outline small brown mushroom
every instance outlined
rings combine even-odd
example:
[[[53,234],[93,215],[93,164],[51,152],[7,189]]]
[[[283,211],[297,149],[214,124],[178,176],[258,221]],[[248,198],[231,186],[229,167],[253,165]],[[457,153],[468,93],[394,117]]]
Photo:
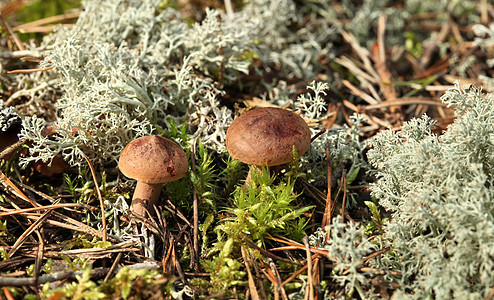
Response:
[[[154,135],[139,138],[132,141],[124,148],[119,159],[119,167],[121,172],[128,177],[137,180],[137,185],[135,189],[131,205],[131,211],[140,216],[144,216],[146,205],[149,210],[158,202],[162,183],[178,180],[184,176],[188,168],[188,163],[186,154],[180,146],[171,140],[158,136]]]
[[[285,109],[270,107],[264,107],[255,109],[241,115],[233,121],[227,131],[226,140],[226,146],[231,156],[238,160],[253,166],[265,166],[269,167],[284,164],[290,162],[293,157],[293,147],[295,147],[299,156],[303,155],[308,149],[311,141],[311,135],[309,127],[301,117],[294,113]],[[250,181],[250,173],[248,174],[246,182]]]

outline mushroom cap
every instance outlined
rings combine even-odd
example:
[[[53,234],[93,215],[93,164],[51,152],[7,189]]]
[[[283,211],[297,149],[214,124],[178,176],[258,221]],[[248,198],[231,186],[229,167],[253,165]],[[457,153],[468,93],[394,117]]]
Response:
[[[150,184],[155,184],[173,181],[177,180],[183,177],[188,168],[188,162],[186,154],[179,145],[172,141],[163,137],[152,135],[138,138],[132,141],[123,149],[119,159],[119,167],[121,172],[127,177]]]
[[[303,155],[308,149],[311,141],[311,135],[309,127],[301,117],[294,113],[285,109],[268,107],[254,109],[243,114],[233,121],[227,131],[226,138],[226,146],[231,156],[238,160],[251,165],[266,166],[271,166],[280,165],[291,161],[293,156],[293,146],[295,146],[299,156]]]

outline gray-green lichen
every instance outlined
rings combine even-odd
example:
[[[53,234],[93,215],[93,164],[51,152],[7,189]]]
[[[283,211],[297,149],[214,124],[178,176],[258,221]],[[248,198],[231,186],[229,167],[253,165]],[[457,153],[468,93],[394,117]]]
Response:
[[[377,180],[370,188],[373,195],[384,208],[392,212],[392,217],[385,229],[385,235],[392,249],[381,262],[381,267],[401,271],[402,278],[389,278],[400,283],[399,297],[417,299],[483,299],[494,284],[494,197],[493,177],[494,173],[494,99],[477,88],[462,89],[458,86],[444,93],[442,100],[450,106],[455,107],[457,119],[440,137],[432,132],[434,122],[426,116],[410,121],[399,132],[383,131],[370,141],[369,161],[375,169]]]
[[[43,89],[55,89],[58,95],[55,120],[50,124],[57,132],[49,137],[43,136],[42,131],[47,124],[35,116],[24,118],[21,136],[32,140],[31,153],[36,155],[23,157],[20,162],[24,166],[32,160],[49,161],[59,152],[70,165],[79,165],[82,161],[81,153],[85,153],[93,162],[103,164],[116,161],[123,147],[132,139],[168,128],[169,118],[178,124],[187,122],[193,141],[200,138],[206,147],[223,153],[226,129],[233,118],[233,112],[220,104],[219,99],[224,93],[223,86],[239,82],[253,65],[253,57],[262,60],[265,70],[277,66],[281,76],[313,76],[313,66],[319,54],[328,53],[328,34],[302,34],[292,29],[291,25],[304,20],[296,13],[294,3],[290,0],[267,1],[257,0],[245,4],[242,9],[228,17],[223,11],[207,9],[204,20],[191,26],[172,8],[163,9],[158,0],[134,1],[113,0],[109,1],[85,1],[83,12],[74,26],[68,29],[61,29],[46,37],[39,49],[46,54],[40,67],[53,69],[42,74],[20,75],[18,79],[40,87],[33,96],[45,96]],[[286,8],[282,13],[272,5]]]
[[[10,129],[13,125],[19,124],[21,123],[21,119],[13,107],[8,107],[4,106],[2,101],[0,101],[0,133],[5,132]]]

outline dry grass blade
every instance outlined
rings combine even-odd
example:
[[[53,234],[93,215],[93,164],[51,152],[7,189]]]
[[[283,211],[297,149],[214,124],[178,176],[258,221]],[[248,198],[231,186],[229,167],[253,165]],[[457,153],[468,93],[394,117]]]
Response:
[[[345,67],[355,76],[362,86],[367,87],[369,91],[373,98],[379,102],[383,101],[382,100],[379,94],[376,90],[373,85],[374,84],[378,83],[378,80],[374,78],[367,73],[363,70],[358,67],[354,62],[347,57],[343,56],[343,57],[335,59],[334,61],[339,64]]]
[[[175,216],[175,215],[184,221],[189,227],[193,228],[193,226],[190,222],[183,214],[180,210],[178,210],[174,204],[168,198],[166,201],[165,208],[169,211]]]
[[[261,276],[261,271],[256,261],[255,256],[252,250],[249,250],[249,260],[254,269],[256,276],[256,280],[259,288],[260,296],[262,300],[268,299],[264,286],[263,280]]]
[[[95,187],[98,197],[100,203],[103,232],[103,242],[107,242],[107,226],[105,214],[105,208],[104,203],[99,187],[95,171],[88,157],[81,151],[81,153],[84,158],[87,162],[91,171],[92,176],[94,181]]]
[[[345,67],[360,81],[366,83],[377,83],[378,81],[377,79],[371,76],[367,73],[361,69],[351,60],[347,57],[345,56],[341,56],[343,57],[336,58],[335,57],[334,62],[339,64],[340,65]]]
[[[170,259],[172,255],[173,245],[174,240],[172,236],[170,239],[170,246],[169,246],[165,256],[163,257],[162,262],[163,265],[162,269],[163,273],[171,273],[173,268],[168,266],[172,266],[173,265],[167,263],[170,262]]]
[[[79,207],[87,209],[92,211],[95,209],[94,208],[88,205],[80,203],[58,203],[60,204],[55,204],[51,205],[34,207],[34,208],[21,209],[9,210],[4,208],[0,208],[2,210],[7,211],[3,213],[0,213],[0,217],[2,217],[21,214],[43,210],[51,210],[60,208],[75,207]]]
[[[481,0],[480,3],[479,7],[480,11],[480,20],[482,24],[487,25],[489,21],[488,5],[488,1],[486,0]]]
[[[274,277],[275,286],[275,290],[278,292],[280,292],[283,300],[288,300],[285,289],[281,283],[281,279],[275,263],[274,264],[273,260],[268,258],[268,260],[272,276]]]
[[[277,281],[272,269],[270,267],[266,266],[264,262],[262,261],[260,261],[261,266],[263,267],[261,270],[266,277],[271,283],[275,287],[274,292],[274,299],[279,299],[279,291],[277,288]]]
[[[49,33],[54,31],[57,27],[62,26],[68,29],[69,28],[73,27],[73,24],[65,24],[59,25],[61,24],[57,24],[53,25],[35,26],[21,28],[17,31],[24,33]]]
[[[285,285],[293,280],[301,274],[306,270],[307,270],[307,264],[303,266],[303,267],[293,274],[283,282],[282,281],[282,285]]]
[[[318,289],[314,287],[320,287],[323,274],[324,264],[324,258],[320,257],[320,255],[314,255],[312,256],[313,260],[313,268],[312,275],[313,273],[312,281],[314,288],[314,297],[315,299],[319,299],[320,294]]]
[[[377,127],[391,128],[393,127],[390,122],[384,119],[381,119],[375,116],[369,114],[361,113],[359,114],[366,119],[368,123],[373,125],[377,125]]]
[[[369,260],[374,258],[382,254],[383,254],[391,249],[390,247],[386,247],[375,251],[362,259],[362,263],[365,263],[369,261]]]
[[[343,224],[345,222],[346,212],[345,213],[346,199],[347,188],[346,183],[346,170],[343,170],[340,182],[343,189],[343,198],[340,212],[341,212],[342,220]]]
[[[45,247],[45,243],[44,239],[42,235],[42,230],[37,230],[35,231],[38,238],[39,243],[36,255],[34,268],[33,273],[36,280],[36,282],[38,278],[41,270],[44,253]]]
[[[425,86],[425,87],[419,84],[413,83],[409,85],[411,86],[410,87],[414,89],[422,89],[426,91],[435,92],[443,92],[454,88],[454,85],[431,85]]]
[[[123,252],[119,252],[110,269],[105,277],[103,281],[106,282],[109,280],[117,266],[121,259],[123,255]]]
[[[193,186],[193,254],[193,262],[195,270],[199,270],[199,256],[200,252],[199,245],[199,217],[198,206],[199,208],[198,200],[197,191],[195,186]],[[195,149],[195,145],[191,145],[190,151],[191,167],[192,172],[195,173],[196,169],[195,155],[196,155]]]
[[[20,60],[32,62],[38,63],[42,62],[42,59],[37,58],[33,57],[25,56],[26,57],[21,57]]]
[[[305,250],[306,248],[304,245],[293,241],[289,241],[282,239],[274,237],[266,237],[269,239],[283,243],[288,244],[291,248],[292,246],[292,250]],[[328,256],[327,255],[329,254],[328,250],[327,250],[323,248],[313,247],[309,247],[310,251],[319,254]],[[269,250],[272,251],[285,250],[288,248],[279,249],[281,248],[274,248]]]
[[[243,233],[239,233],[240,236],[245,243],[250,247],[260,252],[265,256],[271,259],[284,262],[287,263],[297,265],[302,265],[299,261],[294,261],[284,258],[278,256],[273,254],[270,252],[263,249],[258,246],[252,241]]]
[[[0,14],[4,17],[8,17],[14,14],[24,7],[26,5],[26,1],[24,0],[11,0],[6,3],[1,7],[0,8]]]
[[[333,206],[331,198],[332,174],[331,160],[329,147],[326,147],[326,153],[327,175],[327,190],[328,190],[326,198],[326,203],[323,217],[321,225],[322,228],[324,228],[329,225],[330,225],[331,221],[331,216],[332,206]]]
[[[15,300],[15,299],[7,288],[8,287],[3,287],[3,291],[5,296],[7,300]]]
[[[34,50],[26,50],[20,51],[22,50],[12,51],[1,51],[0,49],[0,58],[5,59],[19,59],[25,56],[37,57],[41,57],[42,56],[41,52]]]
[[[422,79],[433,76],[438,76],[438,75],[446,73],[450,64],[449,56],[445,56],[447,57],[442,58],[439,60],[433,65],[424,71],[420,73],[416,73],[415,79]]]
[[[72,258],[80,257],[87,258],[95,258],[93,259],[99,258],[110,257],[114,253],[121,253],[135,251],[139,251],[139,247],[135,247],[136,241],[130,240],[117,244],[113,245],[107,248],[94,248],[82,249],[64,250],[59,252]]]
[[[400,277],[404,275],[401,272],[392,270],[383,270],[375,268],[369,267],[358,267],[358,270],[362,272],[367,272],[375,274],[384,275],[389,274],[396,277]],[[348,270],[344,272],[345,274],[348,273]]]
[[[4,173],[0,171],[0,180],[6,187],[11,189],[17,196],[30,203],[35,207],[40,206],[37,204],[26,196],[19,188],[12,183],[10,179],[3,174]]]
[[[41,19],[31,22],[22,24],[17,26],[13,28],[14,31],[33,32],[33,31],[29,30],[34,27],[39,27],[47,24],[56,23],[78,18],[82,12],[78,11],[76,12],[68,13],[49,17]]]
[[[309,241],[307,236],[304,236],[303,241],[305,247],[307,259],[307,272],[308,270],[307,278],[307,282],[306,291],[304,299],[313,300],[314,298],[314,289],[312,269],[312,257],[310,249]]]
[[[392,76],[387,66],[386,62],[385,43],[384,39],[386,22],[386,15],[381,15],[379,19],[378,32],[378,39],[376,44],[372,47],[372,56],[376,70],[381,79],[378,83],[382,93],[386,100],[393,100],[397,98],[397,94],[392,83]]]
[[[241,246],[241,251],[244,262],[248,277],[248,284],[250,293],[253,300],[258,300],[260,299],[257,290],[252,274],[250,267],[248,263],[248,259],[246,251],[244,246]]]
[[[35,222],[31,224],[28,228],[16,241],[9,252],[8,255],[10,257],[17,251],[25,240],[31,233],[39,228],[52,212],[52,210],[48,210],[39,217]]]
[[[345,40],[350,44],[352,48],[359,57],[363,63],[366,70],[376,81],[380,81],[379,75],[375,72],[369,59],[370,54],[369,51],[361,46],[360,45],[357,39],[351,33],[344,30],[339,26],[338,27],[339,31]]]
[[[370,110],[379,109],[392,106],[412,105],[416,104],[429,105],[433,105],[437,106],[446,107],[447,105],[441,102],[432,98],[413,97],[410,97],[406,98],[400,98],[395,100],[389,101],[389,100],[378,104],[368,105],[364,107],[364,110]]]
[[[56,67],[52,66],[48,66],[50,67],[40,68],[28,69],[24,69],[8,71],[7,73],[9,74],[26,73],[30,73],[44,71],[50,70]]]
[[[55,226],[89,234],[89,235],[97,237],[101,239],[103,238],[103,233],[85,224],[75,220],[62,214],[52,210],[53,211],[53,215],[66,221],[71,224],[69,224],[49,219],[44,222],[49,225]],[[25,217],[33,220],[37,220],[39,216],[29,214]]]
[[[17,35],[12,29],[11,27],[4,18],[2,14],[0,14],[0,23],[7,31],[14,41],[18,49],[22,51],[25,50],[23,44]]]
[[[342,80],[342,83],[348,88],[349,88],[352,93],[363,100],[372,105],[375,105],[380,103],[379,101],[373,98],[373,97],[361,90],[356,87],[347,80]]]

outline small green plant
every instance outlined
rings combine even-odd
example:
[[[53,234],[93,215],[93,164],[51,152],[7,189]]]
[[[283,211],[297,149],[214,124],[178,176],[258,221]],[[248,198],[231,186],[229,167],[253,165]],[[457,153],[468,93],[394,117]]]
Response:
[[[246,273],[240,269],[244,266],[239,259],[238,254],[237,256],[231,253],[240,253],[239,244],[238,246],[239,241],[236,241],[232,236],[225,241],[215,243],[215,250],[219,250],[219,255],[218,253],[210,260],[204,260],[202,264],[205,270],[209,272],[211,275],[210,281],[204,286],[214,293],[225,291],[228,293],[230,287],[244,283],[245,281],[244,277]],[[200,282],[204,285],[206,283]]]
[[[9,254],[8,256],[8,252],[4,247],[0,247],[0,258],[5,261],[6,260],[10,258]]]
[[[311,206],[300,208],[293,207],[292,202],[299,196],[294,191],[294,179],[298,175],[288,171],[281,179],[271,174],[267,168],[262,168],[261,172],[251,166],[252,181],[247,184],[238,186],[232,194],[233,207],[225,211],[227,217],[220,221],[214,230],[217,234],[218,240],[210,251],[210,255],[215,254],[212,260],[203,262],[203,266],[211,273],[211,291],[225,291],[230,287],[241,283],[245,274],[239,255],[241,245],[246,245],[242,237],[246,236],[259,247],[263,247],[267,236],[276,234],[300,240],[307,228],[307,224],[302,215],[313,207]],[[298,165],[298,160],[294,160],[292,166]]]
[[[277,184],[274,184],[276,177],[270,174],[269,170],[264,167],[261,173],[252,168],[252,173],[253,183],[237,187],[233,194],[233,200],[234,208],[228,211],[229,217],[223,220],[215,229],[220,236],[224,234],[229,237],[237,237],[241,233],[246,233],[257,244],[262,246],[265,236],[271,233],[277,233],[291,237],[294,235],[300,236],[300,232],[293,232],[292,221],[297,219],[303,215],[303,213],[311,209],[311,206],[297,209],[290,204],[298,196],[293,192],[294,180],[290,178],[284,180]]]
[[[68,270],[77,271],[86,269],[88,265],[89,259],[90,258],[76,258],[72,259],[68,256],[64,254],[60,254],[60,257],[67,263],[67,267],[66,267]]]
[[[46,274],[52,274],[53,260],[52,258],[48,258],[44,266],[43,270],[45,273]]]
[[[191,172],[191,180],[194,187],[197,193],[198,199],[203,203],[208,204],[215,211],[217,197],[216,193],[217,187],[215,183],[217,179],[214,169],[215,165],[214,164],[213,157],[204,146],[203,142],[199,142],[198,149],[196,155],[197,157],[195,167],[195,172]]]
[[[76,189],[78,186],[78,181],[77,183],[78,177],[78,176],[74,178],[71,178],[69,174],[65,173],[64,174],[64,180],[67,187],[65,188],[65,192],[66,192],[71,195],[74,196],[76,195]]]
[[[81,276],[77,276],[77,281],[63,285],[64,286],[52,289],[49,283],[44,285],[41,294],[41,299],[122,299],[128,299],[135,295],[137,297],[141,297],[145,299],[151,297],[162,297],[166,295],[170,295],[172,291],[171,287],[172,279],[168,280],[156,270],[140,269],[132,269],[128,267],[121,268],[113,278],[106,282],[100,281],[96,282],[91,279],[91,266],[86,266],[83,271]]]
[[[234,191],[235,187],[242,179],[245,175],[244,170],[244,164],[228,155],[224,162],[225,166],[222,170],[220,174],[220,178],[225,182],[225,194],[228,195]]]
[[[84,268],[83,274],[81,276],[77,276],[77,281],[65,284],[64,286],[59,288],[53,289],[50,288],[50,284],[48,283],[43,286],[42,293],[42,299],[50,299],[56,297],[56,299],[102,299],[106,298],[106,294],[101,291],[101,286],[99,286],[94,282],[90,280],[91,267],[89,266]]]
[[[5,219],[4,221],[0,220],[0,236],[8,236],[7,220]],[[2,204],[1,200],[0,203],[1,204]]]
[[[136,293],[135,289],[143,290],[142,295],[143,298],[152,296],[169,294],[171,290],[171,281],[166,281],[163,286],[155,284],[153,282],[164,277],[156,270],[138,269],[131,269],[127,267],[124,267],[110,280],[106,284],[102,284],[102,290],[106,293],[118,298],[128,299],[132,295]]]
[[[381,213],[379,205],[374,201],[364,201],[364,203],[368,208],[372,214],[371,219],[367,224],[366,227],[366,234],[369,236],[383,233],[382,229],[384,225],[384,223],[388,221],[388,219],[386,218],[381,218]]]

